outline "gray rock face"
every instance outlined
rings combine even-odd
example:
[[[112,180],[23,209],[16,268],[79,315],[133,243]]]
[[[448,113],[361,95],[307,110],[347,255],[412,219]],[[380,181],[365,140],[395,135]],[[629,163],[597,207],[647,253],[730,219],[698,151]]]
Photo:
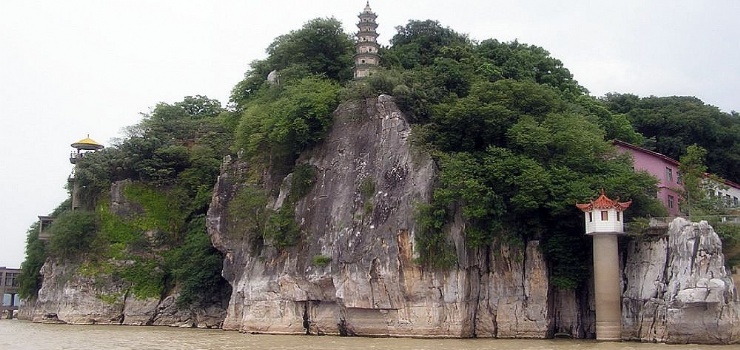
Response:
[[[226,312],[217,309],[189,310],[180,310],[175,306],[176,294],[170,295],[161,300],[157,298],[139,299],[125,291],[130,287],[125,281],[113,279],[109,276],[89,276],[76,264],[65,263],[61,264],[48,260],[42,268],[43,284],[36,300],[32,300],[20,309],[19,318],[39,322],[48,322],[44,315],[55,314],[59,322],[73,324],[112,324],[135,325],[162,325],[184,327],[219,328]]]
[[[217,184],[208,217],[208,226],[214,245],[226,254],[224,275],[234,288],[223,328],[252,332],[296,334],[348,334],[374,336],[515,337],[545,338],[550,327],[547,269],[536,240],[523,247],[512,247],[502,244],[498,250],[479,251],[467,248],[463,239],[464,222],[460,217],[452,225],[451,232],[459,260],[459,267],[445,271],[428,271],[414,263],[415,204],[428,201],[436,173],[433,161],[425,153],[414,150],[410,143],[411,129],[389,96],[381,96],[376,99],[342,105],[335,114],[333,129],[322,145],[302,156],[299,163],[308,163],[316,169],[317,181],[309,193],[295,204],[295,214],[304,236],[299,246],[279,252],[268,245],[258,251],[242,237],[249,235],[238,221],[238,215],[230,216],[229,203],[244,185],[240,180],[250,169],[244,162],[227,160]],[[289,188],[284,183],[272,207],[283,205]],[[316,263],[315,257],[322,257],[325,263]]]
[[[693,223],[681,218],[676,218],[671,222],[667,235],[650,241],[631,241],[628,248],[624,272],[623,313],[623,338],[644,341],[678,343],[728,343],[740,341],[740,304],[730,273],[725,270],[721,241],[711,226],[705,222]]]

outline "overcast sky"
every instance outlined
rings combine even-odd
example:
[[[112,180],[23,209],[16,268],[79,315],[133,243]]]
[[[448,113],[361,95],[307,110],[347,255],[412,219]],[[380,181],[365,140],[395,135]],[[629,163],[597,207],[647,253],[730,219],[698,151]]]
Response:
[[[161,1],[138,0],[102,1],[67,1],[0,0],[0,102],[2,165],[0,173],[0,266],[18,267],[24,258],[26,230],[39,216],[49,214],[67,196],[64,185],[72,167],[68,160],[70,144],[88,135],[106,145],[159,102],[177,103],[185,96],[200,94],[226,103],[231,89],[243,76],[252,60],[265,58],[264,50],[275,37],[301,27],[305,22],[318,17],[336,17],[348,32],[356,32],[357,14],[365,7],[365,0],[289,1],[285,0]],[[692,1],[670,0],[575,1],[530,0],[518,1],[485,0],[467,1],[372,0],[371,5],[378,17],[381,44],[387,45],[397,26],[406,24],[410,19],[433,19],[476,40],[494,38],[503,41],[515,40],[545,48],[572,72],[577,80],[597,97],[609,92],[628,92],[643,96],[692,95],[725,111],[739,110],[740,76],[740,0]]]

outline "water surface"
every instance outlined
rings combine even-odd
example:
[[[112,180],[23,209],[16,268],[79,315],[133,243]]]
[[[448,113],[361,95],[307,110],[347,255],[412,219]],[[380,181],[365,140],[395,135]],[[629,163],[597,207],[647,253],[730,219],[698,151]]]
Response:
[[[627,342],[599,342],[588,340],[521,340],[499,339],[419,339],[316,336],[251,335],[231,331],[161,327],[80,325],[61,325],[39,324],[16,320],[0,320],[0,350],[56,350],[60,349],[69,350],[113,349],[129,350],[180,349],[224,350],[228,349],[293,350],[316,349],[327,350],[350,349],[377,350],[493,350],[505,349],[526,350],[555,350],[578,349],[617,350],[632,349],[671,350],[705,349],[740,350],[740,345],[719,346],[650,344]]]

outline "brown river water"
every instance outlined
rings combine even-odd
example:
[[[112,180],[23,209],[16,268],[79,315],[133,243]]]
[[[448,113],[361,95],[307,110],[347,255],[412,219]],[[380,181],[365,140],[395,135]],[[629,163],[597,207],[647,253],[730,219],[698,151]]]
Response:
[[[715,346],[699,345],[674,345],[625,342],[599,342],[588,340],[520,340],[498,339],[419,339],[397,338],[365,338],[361,337],[258,335],[242,334],[232,331],[172,328],[168,327],[110,326],[60,325],[40,324],[14,320],[0,320],[0,350],[45,350],[49,349],[80,350],[107,349],[138,350],[161,349],[195,349],[210,350],[253,349],[268,350],[272,349],[297,350],[311,349],[418,350],[482,350],[486,349],[545,350],[588,349],[608,350],[627,349],[676,350],[697,349],[740,349],[740,345]]]

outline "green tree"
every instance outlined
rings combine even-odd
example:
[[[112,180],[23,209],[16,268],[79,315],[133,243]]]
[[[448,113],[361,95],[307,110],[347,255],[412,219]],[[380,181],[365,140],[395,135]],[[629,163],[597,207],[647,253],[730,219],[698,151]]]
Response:
[[[96,225],[94,212],[79,210],[73,211],[65,211],[56,217],[50,228],[51,236],[49,250],[50,254],[55,257],[66,260],[72,260],[81,258],[92,253],[93,242],[96,237]]]
[[[204,307],[211,303],[227,299],[230,288],[220,274],[223,266],[223,255],[213,247],[206,231],[205,216],[201,215],[190,221],[186,238],[183,244],[166,255],[167,263],[176,283],[182,287],[176,303],[182,308],[194,305]]]
[[[44,242],[38,239],[39,229],[39,225],[36,221],[29,229],[27,233],[25,258],[21,266],[21,273],[19,277],[19,295],[21,299],[27,299],[36,297],[42,283],[43,277],[40,272],[41,268],[45,262],[46,258],[46,254]]]
[[[236,132],[236,149],[245,151],[248,157],[260,157],[264,160],[277,159],[287,159],[290,164],[298,153],[315,144],[323,138],[331,126],[333,119],[332,114],[339,102],[339,85],[329,80],[311,75],[287,86],[276,96],[266,96],[254,100],[246,107]]]
[[[265,87],[267,75],[275,69],[279,72],[282,84],[301,79],[311,75],[323,76],[335,82],[344,82],[353,78],[353,64],[354,44],[349,35],[342,30],[341,22],[333,18],[317,18],[308,22],[300,29],[278,37],[270,45],[267,49],[268,59],[252,62],[244,80],[238,83],[232,91],[231,101],[235,103],[240,110],[246,108],[246,103],[251,99],[257,96],[259,91]]]
[[[682,195],[680,199],[680,206],[682,211],[690,216],[695,216],[714,215],[722,213],[725,206],[722,198],[715,196],[718,188],[722,188],[723,184],[723,180],[715,176],[707,175],[707,168],[704,163],[707,154],[707,150],[695,144],[688,147],[685,155],[681,157],[679,169],[683,186]]]
[[[551,57],[549,52],[542,48],[537,46],[520,43],[516,40],[512,42],[503,43],[493,39],[487,39],[476,46],[476,52],[481,58],[479,72],[491,81],[503,79],[512,79],[522,81],[527,80],[557,88],[565,95],[569,97],[575,97],[585,93],[586,89],[580,86],[560,60]]]
[[[281,70],[296,64],[304,65],[310,74],[324,75],[328,78],[337,81],[345,81],[352,78],[352,58],[354,45],[349,35],[344,32],[340,22],[333,18],[317,18],[306,23],[302,29],[277,37],[267,49],[268,61],[273,64],[273,69]]]
[[[439,57],[443,49],[451,47],[470,45],[470,41],[467,36],[456,32],[448,27],[443,27],[439,22],[430,20],[423,21],[411,20],[404,26],[400,26],[396,27],[397,33],[392,37],[391,42],[392,48],[383,56],[387,60],[399,63],[401,67],[408,69],[421,65],[431,65],[434,61],[436,57]]]

